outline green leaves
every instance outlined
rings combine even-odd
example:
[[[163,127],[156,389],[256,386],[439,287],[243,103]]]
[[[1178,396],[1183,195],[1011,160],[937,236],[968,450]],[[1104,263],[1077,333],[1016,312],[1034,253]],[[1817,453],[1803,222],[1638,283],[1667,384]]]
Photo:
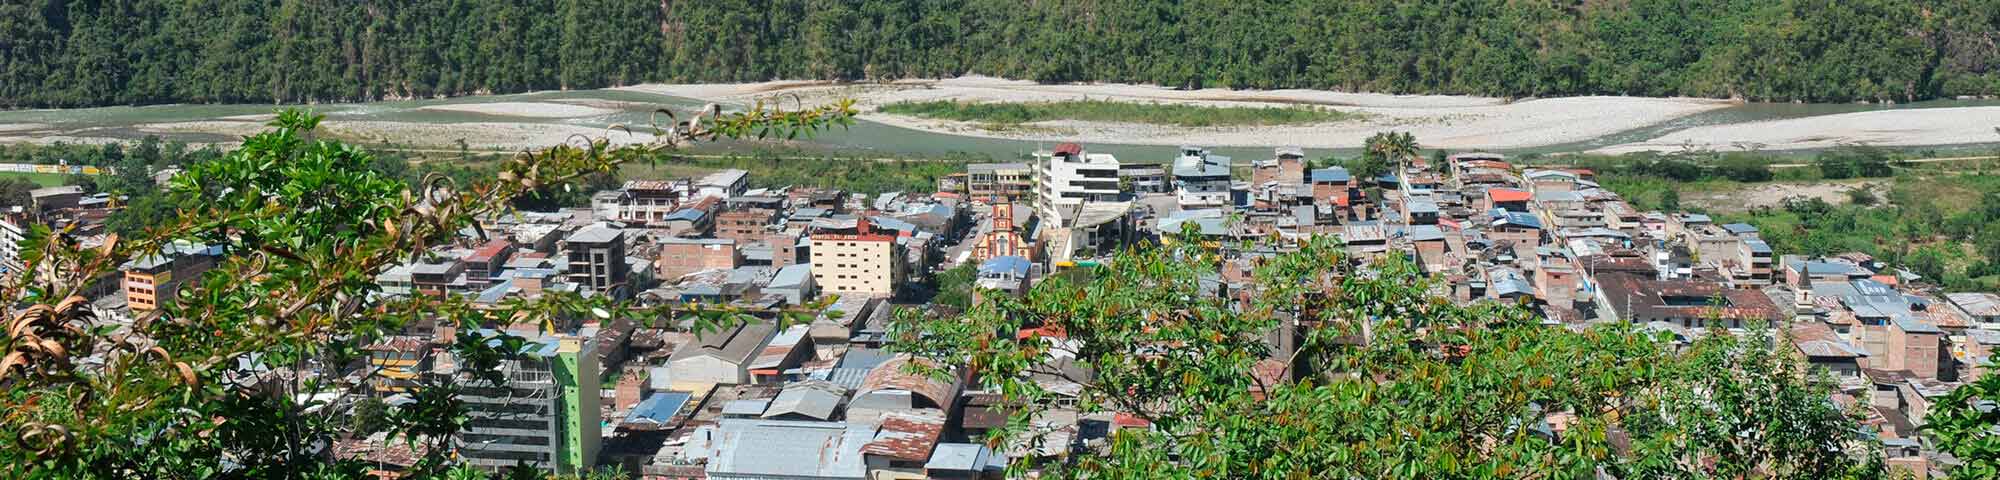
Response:
[[[1146,427],[1116,431],[1108,445],[1078,453],[1069,465],[1046,472],[1058,478],[1472,478],[1589,477],[1601,470],[1622,478],[1868,478],[1881,472],[1879,463],[1862,462],[1867,444],[1853,418],[1829,406],[1829,385],[1771,346],[1767,332],[1740,339],[1720,334],[1679,352],[1665,337],[1626,325],[1602,325],[1580,330],[1546,327],[1520,306],[1492,303],[1461,306],[1438,300],[1414,265],[1399,257],[1365,267],[1348,260],[1337,241],[1316,239],[1276,247],[1282,253],[1230,260],[1253,266],[1247,301],[1232,302],[1203,292],[1201,279],[1221,270],[1222,259],[1194,241],[1124,252],[1106,266],[1053,275],[1022,298],[999,297],[951,318],[900,317],[897,350],[973,367],[976,383],[1023,407],[987,440],[1011,446],[1034,442],[1035,424],[1067,381],[1079,386],[1079,414],[1115,413],[1146,421]],[[1015,335],[1028,327],[1057,335]]]

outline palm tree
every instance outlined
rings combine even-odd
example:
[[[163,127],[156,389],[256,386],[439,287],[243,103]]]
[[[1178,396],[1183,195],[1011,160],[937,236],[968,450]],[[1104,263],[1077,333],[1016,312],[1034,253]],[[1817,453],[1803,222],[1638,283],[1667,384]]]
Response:
[[[1369,153],[1396,164],[1399,172],[1405,167],[1405,163],[1417,157],[1420,148],[1413,135],[1407,132],[1383,132],[1372,135],[1367,141],[1366,149]]]

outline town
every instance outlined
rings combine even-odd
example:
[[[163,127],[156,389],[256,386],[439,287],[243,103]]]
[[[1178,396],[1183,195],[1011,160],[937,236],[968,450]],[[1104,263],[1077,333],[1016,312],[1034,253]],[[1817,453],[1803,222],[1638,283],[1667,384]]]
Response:
[[[535,320],[468,332],[444,322],[420,322],[366,347],[365,362],[290,372],[326,381],[325,402],[378,412],[415,402],[408,392],[424,379],[459,375],[451,345],[504,332],[529,341],[504,367],[508,384],[466,392],[468,418],[454,454],[462,462],[493,472],[520,465],[566,474],[615,466],[642,478],[808,478],[829,479],[1000,478],[1010,463],[1025,458],[1055,461],[1098,448],[1119,429],[1148,428],[1128,416],[1077,410],[1072,399],[1056,399],[1038,420],[1055,433],[993,444],[985,436],[1009,421],[1003,395],[972,381],[962,365],[942,365],[954,375],[923,375],[909,367],[922,359],[895,351],[889,325],[901,312],[933,312],[948,289],[969,289],[971,305],[1024,294],[1045,278],[1113,263],[1118,252],[1142,246],[1196,241],[1225,260],[1211,290],[1225,302],[1262,288],[1248,274],[1259,262],[1312,238],[1334,238],[1361,269],[1393,256],[1410,261],[1440,286],[1434,294],[1456,304],[1525,305],[1548,330],[1624,322],[1686,342],[1719,332],[1776,327],[1784,351],[1832,376],[1840,386],[1826,401],[1864,412],[1864,427],[1880,438],[1886,463],[1923,476],[1946,467],[1923,437],[1928,407],[1955,387],[1983,376],[2000,338],[2000,294],[1942,292],[1931,280],[1858,252],[1821,258],[1775,255],[1756,227],[1695,214],[1641,210],[1599,185],[1589,169],[1517,164],[1493,152],[1401,157],[1378,173],[1316,164],[1303,148],[1275,147],[1268,158],[1234,159],[1185,145],[1170,158],[1122,158],[1062,142],[1015,163],[975,163],[939,181],[934,192],[852,192],[800,186],[753,187],[750,171],[728,170],[687,178],[627,180],[617,189],[591,193],[589,207],[489,215],[451,244],[433,246],[374,277],[382,297],[456,297],[493,307],[559,292],[660,306],[723,306],[753,319],[701,330],[686,318]],[[94,308],[125,324],[160,308],[230,253],[218,247],[182,240],[95,279],[84,290]],[[0,267],[23,270],[22,241],[39,225],[65,231],[86,248],[109,241],[104,223],[117,199],[70,186],[39,189],[0,220]],[[335,442],[331,456],[364,461],[380,474],[396,475],[425,455],[422,446],[377,433]],[[786,321],[784,313],[810,307],[810,321]],[[1036,380],[1056,392],[1076,390],[1050,378]],[[1271,351],[1291,351],[1281,334]]]

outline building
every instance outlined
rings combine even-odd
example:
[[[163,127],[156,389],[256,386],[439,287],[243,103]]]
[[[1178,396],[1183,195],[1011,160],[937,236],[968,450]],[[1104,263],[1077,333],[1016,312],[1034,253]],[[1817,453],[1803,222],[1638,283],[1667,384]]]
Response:
[[[603,224],[593,224],[577,231],[564,240],[567,254],[567,274],[568,280],[592,291],[624,298],[630,295],[630,288],[616,288],[626,285],[629,269],[626,257],[623,231]]]
[[[717,385],[737,385],[751,383],[749,366],[778,332],[771,322],[753,322],[747,321],[719,327],[698,333],[693,341],[683,345],[667,359],[668,382],[673,390],[703,392]]]
[[[1967,321],[1977,328],[1992,330],[2000,330],[2000,296],[1992,293],[1953,293],[1945,295],[1947,300],[1955,311],[1966,317]]]
[[[23,206],[13,206],[4,216],[0,216],[0,273],[12,273],[25,269],[21,257],[20,243],[25,240],[27,232],[31,225],[31,220]]]
[[[1173,166],[1173,175],[1179,203],[1183,209],[1199,209],[1224,207],[1231,204],[1231,159],[1225,156],[1211,155],[1208,151],[1194,147],[1183,146]]]
[[[1088,202],[1102,202],[1117,201],[1122,193],[1119,183],[1120,164],[1114,156],[1107,154],[1084,154],[1081,145],[1065,142],[1051,151],[1035,151],[1035,162],[1032,166],[1036,187],[1036,210],[1042,215],[1054,217],[1061,208],[1073,208]]]
[[[469,465],[496,472],[522,463],[561,474],[585,472],[595,467],[601,436],[602,413],[599,382],[601,375],[594,331],[577,335],[550,335],[528,342],[519,356],[503,362],[502,369],[508,381],[499,387],[471,377],[459,398],[464,401],[468,421],[459,443],[459,457]]]
[[[801,305],[816,298],[819,289],[813,278],[810,264],[795,264],[778,268],[770,282],[764,289],[765,293],[783,297],[788,305]]]
[[[893,296],[906,274],[906,257],[903,246],[895,235],[876,232],[867,218],[835,222],[835,228],[824,228],[810,236],[809,252],[814,280],[825,292],[839,294],[857,294],[873,296]]]
[[[1120,164],[1119,177],[1127,190],[1133,193],[1170,193],[1173,185],[1168,176],[1165,166],[1154,163],[1125,162]]]
[[[218,261],[221,253],[220,247],[182,243],[176,243],[158,253],[137,258],[127,263],[123,271],[123,288],[128,308],[134,311],[148,311],[157,309],[166,302],[171,302],[180,288],[197,280],[202,273],[214,267]]]
[[[609,199],[594,199],[600,214],[617,220],[646,223],[664,222],[668,216],[680,208],[684,191],[688,188],[685,183],[668,180],[632,180],[626,182],[622,189]]]
[[[702,239],[669,238],[662,240],[659,255],[655,260],[656,274],[662,279],[670,282],[689,274],[706,270],[724,270],[733,269],[743,264],[743,258],[738,248],[737,241],[725,238]]]
[[[1775,325],[1789,316],[1760,290],[1730,288],[1719,283],[1693,280],[1658,280],[1650,275],[1621,272],[1604,272],[1598,274],[1597,304],[1600,318],[1639,324],[1661,322],[1692,330],[1714,327],[1736,329],[1762,322],[1766,325]]]
[[[515,250],[513,243],[503,239],[493,239],[476,249],[464,258],[466,281],[475,288],[484,287],[495,282],[500,273]]]
[[[48,187],[31,190],[30,195],[34,213],[39,216],[54,211],[75,208],[79,206],[84,197],[83,187],[78,185],[70,185],[66,186]]]
[[[762,240],[780,220],[783,209],[784,198],[764,196],[734,197],[724,203],[724,211],[715,215],[714,236],[735,240],[740,244],[754,243]]]
[[[1009,256],[1025,257],[1031,260],[1037,258],[1035,240],[1030,233],[1032,230],[1033,210],[1006,203],[992,205],[992,212],[975,238],[971,240],[974,244],[971,250],[970,260],[982,262],[996,257]],[[1024,217],[1017,220],[1017,215]]]
[[[740,169],[728,169],[707,175],[694,183],[695,197],[727,198],[743,194],[748,189],[748,172]]]
[[[1010,201],[1023,200],[1034,193],[1036,182],[1034,175],[1034,170],[1030,165],[1021,163],[976,163],[967,165],[967,171],[965,191],[970,199],[986,199],[1001,198]]]

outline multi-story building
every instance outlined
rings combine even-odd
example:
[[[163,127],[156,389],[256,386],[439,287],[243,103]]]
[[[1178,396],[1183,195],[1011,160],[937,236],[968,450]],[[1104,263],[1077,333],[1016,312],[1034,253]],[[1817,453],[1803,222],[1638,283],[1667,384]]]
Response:
[[[1182,146],[1173,167],[1173,174],[1179,202],[1183,209],[1220,208],[1231,204],[1231,159],[1225,156],[1213,155],[1205,150],[1194,147]]]
[[[1155,163],[1124,162],[1120,164],[1119,175],[1125,189],[1133,193],[1167,193],[1172,191],[1172,183],[1168,177],[1165,166]]]
[[[1034,169],[1027,164],[1017,163],[976,163],[967,165],[966,183],[965,187],[968,198],[977,199],[1002,198],[1009,201],[1022,200],[1033,194],[1035,187]]]
[[[568,262],[567,276],[569,281],[596,292],[624,297],[630,294],[629,288],[613,288],[625,284],[629,271],[629,266],[626,259],[623,231],[603,224],[594,224],[583,228],[572,234],[565,240]]]
[[[21,206],[14,206],[4,215],[0,215],[0,269],[0,273],[11,273],[21,271],[24,267],[21,259],[20,244],[26,237],[30,222],[25,208]]]
[[[135,311],[145,311],[157,309],[162,303],[171,301],[181,287],[197,279],[200,274],[214,267],[220,255],[220,248],[186,243],[177,243],[166,248],[162,252],[137,258],[127,263],[123,271],[123,286],[128,307]]]
[[[664,222],[671,214],[680,209],[683,198],[683,192],[689,188],[685,181],[660,180],[631,180],[626,183],[616,196],[605,199],[594,200],[597,204],[598,214],[617,220],[646,223]]]
[[[694,183],[696,197],[706,197],[727,198],[743,194],[748,189],[748,172],[740,169],[729,169],[707,175]]]
[[[519,355],[502,363],[506,385],[493,385],[475,377],[467,379],[468,386],[460,398],[464,401],[469,422],[459,441],[458,452],[464,461],[476,467],[496,471],[521,464],[561,474],[586,472],[595,466],[601,439],[600,366],[592,333],[577,336],[561,335],[546,336],[529,343]]]
[[[734,240],[741,244],[753,243],[761,240],[770,233],[772,226],[777,223],[783,210],[784,199],[779,197],[757,196],[753,197],[732,197],[724,203],[724,211],[715,216],[714,236]]]
[[[484,287],[494,282],[515,250],[513,243],[502,239],[489,240],[464,258],[466,281],[475,288]]]
[[[1034,154],[1036,159],[1033,169],[1037,192],[1036,207],[1038,214],[1051,218],[1059,218],[1062,211],[1071,210],[1087,202],[1112,202],[1120,199],[1119,172],[1120,164],[1114,156],[1107,154],[1085,154],[1079,144],[1067,143],[1058,146],[1052,151],[1039,151]]]
[[[1764,241],[1759,238],[1752,237],[1741,239],[1732,271],[1732,277],[1738,284],[1745,287],[1760,288],[1773,283],[1773,255],[1771,247]]]
[[[826,292],[840,294],[860,294],[874,296],[893,296],[905,275],[906,256],[896,236],[876,232],[865,217],[854,220],[853,228],[840,228],[824,229],[811,235],[809,251],[815,282]]]

